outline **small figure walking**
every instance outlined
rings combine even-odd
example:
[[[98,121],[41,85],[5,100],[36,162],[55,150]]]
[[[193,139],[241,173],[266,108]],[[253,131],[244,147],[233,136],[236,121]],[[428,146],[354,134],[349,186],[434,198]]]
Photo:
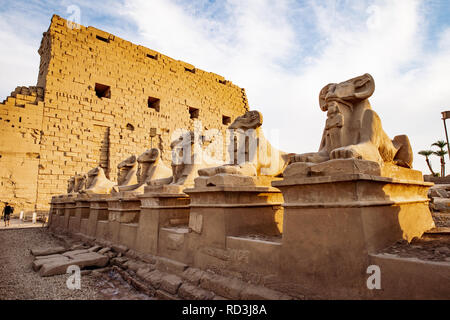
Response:
[[[5,226],[6,227],[10,225],[10,216],[13,212],[14,211],[13,207],[12,207],[7,203],[9,202],[5,202],[5,206],[3,210],[3,215]]]

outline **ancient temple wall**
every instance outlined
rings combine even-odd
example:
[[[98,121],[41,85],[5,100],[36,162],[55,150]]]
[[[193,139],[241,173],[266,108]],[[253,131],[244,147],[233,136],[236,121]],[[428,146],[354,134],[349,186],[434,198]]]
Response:
[[[30,88],[19,87],[2,103],[0,103],[0,201],[7,201],[15,207],[26,211],[34,209],[37,191],[36,185],[40,156],[40,146],[42,122],[43,104],[36,91],[31,92]],[[4,206],[0,205],[0,211]]]
[[[111,180],[117,180],[117,164],[132,154],[139,155],[151,146],[161,148],[163,161],[170,165],[170,142],[172,133],[179,128],[192,130],[195,121],[200,121],[203,129],[219,129],[224,133],[230,121],[249,109],[245,91],[218,75],[198,69],[187,63],[179,61],[92,27],[71,28],[67,21],[54,15],[49,28],[44,34],[39,52],[41,59],[37,85],[45,91],[44,101],[40,106],[41,121],[36,129],[42,133],[36,147],[40,156],[40,165],[33,168],[39,172],[24,179],[16,177],[16,185],[27,183],[37,193],[37,209],[46,209],[51,196],[65,192],[68,179],[77,173],[85,172],[96,166],[102,166]],[[8,141],[13,140],[14,134],[5,133],[1,139]],[[10,155],[10,163],[18,163],[19,156]],[[2,133],[11,124],[0,121]],[[150,128],[156,128],[156,135],[151,143]],[[5,191],[6,198],[16,198],[12,191]],[[37,113],[26,108],[22,112],[28,115]],[[30,203],[35,201],[27,195],[24,201]],[[11,165],[9,171],[16,170]],[[2,179],[9,176],[2,174]]]

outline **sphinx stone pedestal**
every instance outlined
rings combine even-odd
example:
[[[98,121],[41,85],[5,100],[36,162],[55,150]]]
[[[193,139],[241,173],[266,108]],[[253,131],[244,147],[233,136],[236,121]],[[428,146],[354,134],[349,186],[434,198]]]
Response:
[[[62,195],[57,195],[59,196],[53,196],[51,202],[51,206],[49,216],[49,226],[50,230],[54,232],[58,229],[60,222],[60,216],[63,215],[64,204],[61,203]]]
[[[432,184],[424,182],[421,172],[394,166],[380,167],[369,161],[349,159],[347,160],[335,160],[312,166],[306,175],[301,167],[305,164],[298,164],[297,170],[288,167],[285,172],[288,176],[282,181],[278,181],[271,183],[283,192],[285,213],[283,240],[280,265],[280,277],[286,281],[292,281],[301,284],[304,294],[317,294],[321,297],[338,298],[366,297],[371,294],[366,285],[370,254],[404,238],[409,241],[435,226],[428,208],[427,191]]]
[[[137,233],[136,246],[136,250],[143,253],[159,254],[159,245],[160,228],[166,228],[183,226],[187,227],[189,216],[189,205],[190,201],[189,196],[182,192],[183,186],[176,186],[164,185],[162,186],[147,186],[144,193],[138,196],[141,202],[141,211],[139,224]]]
[[[57,232],[64,233],[69,231],[69,223],[70,217],[74,216],[75,214],[75,200],[74,202],[75,195],[73,194],[66,194],[68,195],[63,195],[59,200],[59,206],[58,210],[59,216],[59,221],[57,229]]]
[[[89,216],[87,224],[87,236],[95,238],[104,239],[105,231],[108,225],[108,204],[107,200],[112,196],[108,195],[95,195],[90,195],[89,201],[90,209]]]
[[[241,186],[220,186],[206,187],[198,186],[184,191],[191,197],[189,227],[191,231],[189,235],[189,246],[194,254],[195,266],[202,268],[217,263],[217,253],[226,252],[228,237],[253,236],[280,236],[283,228],[282,215],[283,211],[281,205],[283,201],[282,194],[278,189],[271,187]]]
[[[116,194],[107,200],[108,206],[108,229],[104,239],[112,242],[124,245],[131,249],[134,249],[135,245],[140,212],[141,201],[132,193],[127,193],[121,192]]]
[[[79,232],[87,235],[87,228],[90,211],[89,195],[84,194],[79,194],[74,198],[75,204],[75,212],[74,216],[71,216],[69,220],[69,232],[74,234]]]

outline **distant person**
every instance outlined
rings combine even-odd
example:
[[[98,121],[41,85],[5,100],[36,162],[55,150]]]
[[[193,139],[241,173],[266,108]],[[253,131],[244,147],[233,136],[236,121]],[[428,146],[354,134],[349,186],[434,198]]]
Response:
[[[5,228],[6,227],[10,225],[10,216],[13,212],[14,211],[13,207],[11,207],[6,201],[3,211],[3,216],[5,224]]]

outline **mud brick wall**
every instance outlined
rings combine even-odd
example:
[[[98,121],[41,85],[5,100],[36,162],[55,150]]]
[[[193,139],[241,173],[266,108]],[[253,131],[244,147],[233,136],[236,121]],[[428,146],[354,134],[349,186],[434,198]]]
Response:
[[[20,138],[23,143],[23,154],[39,154],[39,159],[28,157],[26,163],[34,163],[33,175],[26,177],[12,176],[10,184],[29,185],[27,189],[35,191],[35,198],[23,197],[31,203],[36,199],[38,209],[47,209],[52,195],[65,193],[68,179],[75,174],[85,172],[96,166],[103,166],[111,180],[117,180],[117,164],[132,154],[139,155],[151,146],[150,129],[156,127],[156,135],[153,139],[153,146],[161,147],[163,160],[169,165],[171,160],[170,141],[172,133],[179,128],[193,130],[194,121],[201,121],[203,129],[220,129],[224,134],[229,122],[249,109],[245,90],[216,74],[201,70],[187,63],[179,61],[92,27],[69,28],[66,20],[54,15],[49,28],[44,34],[39,51],[41,58],[37,86],[44,90],[44,101],[38,105],[21,109],[25,117],[29,114],[42,117],[32,129],[39,131],[38,140]],[[1,137],[0,154],[5,158],[6,147],[15,136],[21,136],[17,127],[10,128],[2,120],[0,130],[10,130]],[[15,172],[19,158],[10,153],[7,168],[7,172]],[[17,197],[5,188],[5,194],[11,199]],[[2,180],[9,176],[2,172]]]

